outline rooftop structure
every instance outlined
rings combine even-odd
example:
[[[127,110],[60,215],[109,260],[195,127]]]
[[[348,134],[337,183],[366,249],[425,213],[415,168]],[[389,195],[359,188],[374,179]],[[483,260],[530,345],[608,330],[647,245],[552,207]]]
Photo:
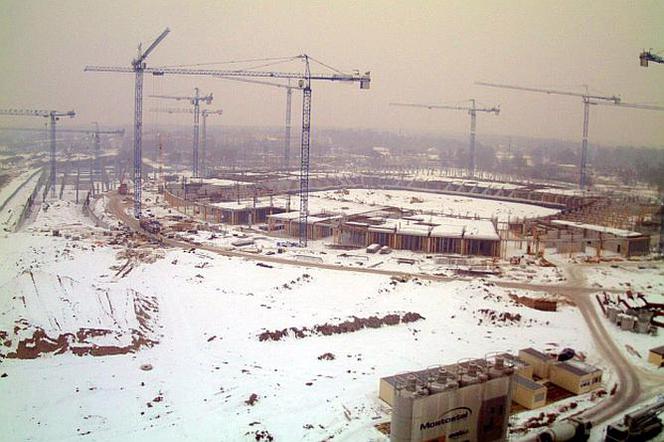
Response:
[[[506,439],[507,425],[511,407],[513,367],[498,356],[490,360],[477,359],[381,379],[381,398],[391,401],[393,407],[390,437],[391,441],[453,440],[460,437],[470,441],[502,441]]]

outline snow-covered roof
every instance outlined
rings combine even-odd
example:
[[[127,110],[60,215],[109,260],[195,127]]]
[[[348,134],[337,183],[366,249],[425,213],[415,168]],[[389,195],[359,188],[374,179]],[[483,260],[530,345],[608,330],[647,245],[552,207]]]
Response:
[[[233,186],[239,183],[238,182],[233,180],[222,179],[216,178],[203,178],[199,180],[203,184],[213,185],[218,186]],[[238,184],[244,185],[248,183],[246,183],[240,183]]]
[[[464,231],[463,226],[452,224],[442,224],[433,227],[431,231],[431,236],[447,237],[451,237],[462,238]]]
[[[368,231],[378,232],[395,233],[403,235],[425,236],[440,237],[464,238],[488,240],[499,240],[500,238],[492,221],[486,220],[466,219],[440,216],[420,215],[414,215],[409,217],[400,219],[386,219],[383,224],[370,226]]]
[[[557,364],[557,368],[558,367],[575,374],[579,376],[582,376],[600,371],[602,371],[598,368],[580,361],[574,360],[570,360]]]
[[[630,238],[633,237],[639,237],[643,235],[638,232],[615,228],[608,227],[604,226],[564,220],[553,220],[552,223],[554,224],[572,227],[604,233],[608,233],[620,237]]]
[[[290,220],[299,218],[299,211],[290,211],[292,212],[287,212],[276,214],[269,215],[269,218],[277,219],[282,220]]]
[[[574,189],[549,188],[548,188],[544,188],[540,189],[537,189],[533,192],[542,193],[559,195],[572,196],[588,196],[592,194],[592,193],[586,190]]]
[[[414,224],[403,226],[397,229],[397,233],[402,235],[423,236],[428,236],[430,232],[431,226],[425,226]]]

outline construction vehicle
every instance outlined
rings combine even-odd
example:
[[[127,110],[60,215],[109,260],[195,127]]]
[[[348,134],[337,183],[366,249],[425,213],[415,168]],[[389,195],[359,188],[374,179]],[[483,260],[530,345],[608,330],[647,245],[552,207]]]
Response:
[[[153,234],[159,234],[161,230],[161,225],[159,221],[152,219],[142,218],[139,222],[140,227],[147,232]]]
[[[589,421],[577,418],[569,418],[556,423],[543,432],[537,435],[536,441],[541,442],[555,442],[566,441],[570,442],[577,441],[587,441],[589,438],[592,425]]]
[[[608,442],[631,442],[651,440],[661,433],[663,428],[662,420],[657,416],[664,411],[664,397],[660,397],[655,403],[641,408],[631,413],[625,414],[622,422],[611,424],[607,427],[605,441]]]
[[[118,189],[118,193],[121,195],[127,195],[128,193],[128,186],[126,182],[124,180],[124,169],[123,169],[120,176],[119,184]]]

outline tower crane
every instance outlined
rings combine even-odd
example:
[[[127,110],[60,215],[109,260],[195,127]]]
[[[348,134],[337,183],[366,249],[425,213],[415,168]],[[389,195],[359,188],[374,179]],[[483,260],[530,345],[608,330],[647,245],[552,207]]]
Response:
[[[589,117],[590,105],[599,102],[604,102],[616,104],[622,100],[617,96],[606,96],[592,95],[587,92],[587,85],[585,94],[573,92],[552,90],[501,84],[488,83],[484,82],[475,82],[479,85],[491,87],[549,94],[554,95],[561,95],[578,97],[582,98],[584,106],[583,135],[582,139],[581,152],[579,167],[579,189],[586,189],[587,177],[586,165],[587,161],[588,139]]]
[[[21,116],[34,116],[48,118],[50,124],[49,128],[50,152],[50,175],[49,186],[54,196],[55,192],[56,166],[55,158],[56,152],[56,122],[62,117],[66,116],[72,118],[76,115],[73,110],[64,112],[55,110],[37,110],[15,109],[0,109],[0,115]]]
[[[150,95],[151,98],[168,99],[180,101],[181,100],[188,100],[193,106],[192,112],[194,119],[193,131],[192,154],[192,175],[195,179],[199,177],[199,146],[200,106],[201,102],[205,103],[209,105],[213,100],[213,97],[212,93],[201,97],[199,88],[194,88],[194,96],[178,96],[156,95]]]
[[[125,129],[111,130],[100,130],[97,122],[93,122],[95,129],[59,129],[58,133],[76,133],[92,135],[94,146],[95,158],[97,170],[100,170],[99,164],[101,151],[100,140],[100,135],[119,135],[124,136],[125,132]],[[0,130],[25,131],[36,132],[41,132],[43,129],[33,128],[5,127],[0,127]]]
[[[651,61],[662,64],[664,64],[664,58],[658,55],[653,53],[650,51],[645,51],[645,50],[640,53],[639,57],[640,61],[640,65],[643,67],[648,67],[648,62]]]
[[[496,106],[488,108],[476,107],[476,99],[469,99],[470,106],[459,106],[437,105],[423,104],[401,103],[389,103],[393,106],[412,107],[431,109],[441,109],[462,111],[466,111],[470,116],[470,136],[469,143],[468,164],[469,174],[472,178],[475,174],[476,158],[475,149],[476,127],[476,116],[478,112],[494,113],[495,115],[499,115],[500,111],[499,106]]]
[[[299,242],[302,247],[307,246],[307,236],[309,165],[310,134],[311,126],[311,81],[358,82],[361,89],[369,89],[371,80],[369,71],[361,75],[358,70],[350,74],[341,72],[324,74],[312,73],[310,67],[310,57],[305,54],[295,57],[303,60],[305,67],[303,72],[288,72],[245,70],[223,70],[176,68],[148,68],[143,66],[140,73],[147,72],[156,75],[180,75],[229,77],[288,79],[299,80],[303,94],[302,111],[302,128],[300,146],[300,202],[299,225]],[[133,68],[105,66],[86,66],[84,71],[123,73],[137,72]],[[140,216],[140,209],[137,215]]]
[[[206,153],[207,147],[206,122],[209,115],[223,115],[223,109],[212,110],[210,109],[204,109],[200,111],[202,119],[201,134],[200,136],[201,140],[201,147],[200,170],[203,177],[207,177],[207,157]],[[180,113],[181,114],[190,114],[194,112],[194,109],[178,108],[153,108],[149,111],[156,112],[162,112],[172,114]]]
[[[131,67],[127,68],[125,72],[130,72],[135,74],[134,113],[134,168],[133,172],[134,188],[134,217],[140,220],[141,214],[142,167],[142,111],[143,75],[147,68],[146,59],[169,33],[170,29],[166,28],[148,47],[145,51],[141,50],[143,45],[139,44],[136,57],[131,62]]]
[[[640,61],[640,65],[643,67],[648,67],[648,62],[651,61],[662,64],[664,64],[664,58],[660,56],[649,51],[642,51],[639,57]],[[660,254],[664,256],[664,195],[661,195],[662,204],[660,208],[660,227],[659,250]],[[653,106],[648,106],[649,108]]]
[[[298,90],[303,88],[299,85],[291,85],[290,79],[287,84],[276,83],[267,81],[243,78],[223,77],[218,77],[222,79],[242,82],[262,85],[285,89],[286,93],[285,127],[284,140],[284,155],[282,167],[287,171],[290,169],[290,157],[291,135],[291,127],[292,93],[294,89]]]

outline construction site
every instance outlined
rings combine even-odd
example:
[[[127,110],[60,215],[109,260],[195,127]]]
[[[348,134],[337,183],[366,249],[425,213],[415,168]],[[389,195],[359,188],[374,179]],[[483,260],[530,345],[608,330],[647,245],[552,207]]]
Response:
[[[650,100],[628,100],[588,88],[536,87],[471,80],[478,99],[434,104],[399,101],[398,93],[384,98],[380,112],[398,115],[433,113],[461,118],[466,129],[460,137],[432,136],[394,126],[382,131],[341,124],[345,111],[360,120],[353,107],[372,94],[384,94],[382,73],[336,68],[309,55],[188,62],[181,48],[167,52],[179,33],[166,28],[121,65],[90,65],[113,57],[104,51],[75,56],[83,86],[117,95],[118,123],[100,121],[102,103],[39,109],[7,102],[0,114],[0,396],[13,399],[0,406],[1,440],[173,440],[578,441],[660,440],[663,434],[664,204],[660,186],[643,176],[622,179],[628,165],[606,167],[599,147],[589,144],[590,113],[605,125],[604,110],[620,121],[664,110]],[[538,138],[499,137],[477,129],[478,121],[519,131],[508,96],[540,97],[561,115],[569,97],[580,101],[579,139],[571,143],[576,165],[544,155]],[[657,52],[643,50],[622,61],[642,68],[664,62]],[[235,99],[246,92],[250,124],[226,122],[244,110]],[[282,124],[265,123],[262,107],[276,109]],[[635,125],[643,132],[653,131],[646,116]],[[633,162],[646,170],[649,165],[641,158]],[[334,128],[316,129],[319,120]]]

